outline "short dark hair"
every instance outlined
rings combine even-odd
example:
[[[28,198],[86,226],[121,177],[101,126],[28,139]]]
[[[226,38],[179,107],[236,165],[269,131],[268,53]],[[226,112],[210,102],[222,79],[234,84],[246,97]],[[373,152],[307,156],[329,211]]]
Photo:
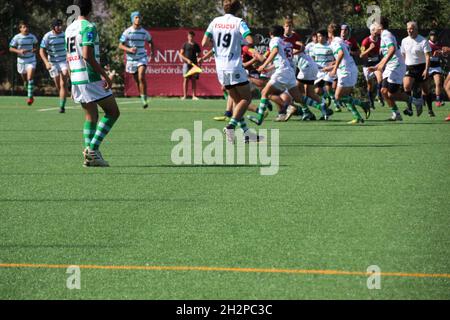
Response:
[[[29,26],[27,22],[23,20],[20,20],[18,24],[18,26],[19,30],[22,26]]]
[[[241,8],[241,4],[239,0],[224,0],[223,3],[223,7],[226,14],[236,14]]]
[[[92,10],[92,1],[90,0],[74,0],[73,4],[79,7],[81,16],[86,16],[90,14]]]
[[[340,32],[340,28],[341,29],[339,25],[335,23],[330,23],[328,26],[327,30],[329,34],[330,33],[334,35],[332,36],[339,36]]]
[[[327,37],[328,35],[327,31],[323,29],[319,30],[315,33],[318,34],[319,34],[323,36],[323,37]]]
[[[284,28],[282,26],[278,25],[275,25],[270,28],[270,34],[276,37],[282,37],[284,33]]]
[[[194,37],[195,36],[195,32],[194,31],[190,31],[189,30],[188,35],[190,35]]]
[[[382,16],[380,17],[380,21],[379,23],[382,27],[384,29],[388,29],[389,27],[389,20],[386,16]]]

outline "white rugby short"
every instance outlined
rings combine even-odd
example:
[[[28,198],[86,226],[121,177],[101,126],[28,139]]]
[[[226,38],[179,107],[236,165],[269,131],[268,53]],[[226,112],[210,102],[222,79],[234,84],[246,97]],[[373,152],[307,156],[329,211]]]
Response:
[[[82,103],[84,104],[101,100],[112,95],[112,91],[109,89],[105,90],[104,85],[104,81],[98,81],[92,83],[77,85],[72,85],[72,94],[73,100],[77,103]]]

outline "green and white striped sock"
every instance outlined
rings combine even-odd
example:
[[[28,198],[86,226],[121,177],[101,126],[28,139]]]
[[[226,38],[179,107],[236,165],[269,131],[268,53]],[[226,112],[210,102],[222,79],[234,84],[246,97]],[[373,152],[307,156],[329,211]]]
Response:
[[[27,88],[28,98],[32,98],[33,96],[34,84],[34,80],[30,80],[29,82],[28,80]]]
[[[90,146],[91,141],[93,138],[95,134],[96,128],[96,123],[88,121],[85,121],[84,124],[83,135],[84,143],[84,147],[86,148]]]
[[[98,150],[101,144],[105,137],[110,131],[116,120],[105,115],[96,126],[96,131],[94,136],[91,141],[89,146],[91,150]]]
[[[363,118],[362,117],[358,110],[357,110],[352,97],[348,96],[346,96],[341,99],[338,101],[344,104],[351,112],[354,118],[359,120]]]
[[[249,129],[247,125],[247,124],[244,119],[241,119],[238,123],[240,127],[243,131],[245,134]]]

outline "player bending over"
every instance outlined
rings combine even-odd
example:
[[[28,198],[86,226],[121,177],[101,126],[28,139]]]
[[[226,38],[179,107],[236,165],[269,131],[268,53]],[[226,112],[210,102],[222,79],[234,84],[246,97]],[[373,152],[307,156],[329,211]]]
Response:
[[[33,95],[34,85],[34,74],[36,67],[36,57],[35,53],[37,50],[36,45],[38,42],[37,38],[29,32],[29,25],[25,22],[21,21],[19,24],[19,29],[20,33],[14,36],[11,41],[9,51],[17,54],[17,70],[27,87],[27,94],[28,98],[27,103],[30,107],[34,101]]]
[[[75,102],[80,103],[85,112],[85,121],[83,130],[84,144],[83,157],[84,155],[84,166],[103,167],[108,167],[109,165],[103,158],[99,150],[100,145],[117,120],[120,114],[117,104],[111,90],[112,85],[111,81],[106,72],[101,66],[99,56],[100,52],[99,47],[99,38],[95,24],[88,21],[88,16],[92,9],[92,4],[91,0],[75,0],[74,4],[80,8],[80,16],[70,25],[66,29],[67,58],[69,63],[72,86],[72,96]],[[105,113],[99,122],[98,105],[102,108]]]
[[[52,20],[51,31],[45,34],[41,42],[39,54],[45,65],[59,92],[59,101],[60,113],[64,113],[65,109],[66,99],[68,95],[67,82],[69,76],[66,58],[65,38],[65,34],[62,30],[62,20],[58,19]]]

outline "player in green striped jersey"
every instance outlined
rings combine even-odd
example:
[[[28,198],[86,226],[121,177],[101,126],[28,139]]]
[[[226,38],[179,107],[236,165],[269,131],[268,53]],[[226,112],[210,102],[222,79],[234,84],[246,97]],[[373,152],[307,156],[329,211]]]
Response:
[[[59,101],[60,113],[64,113],[65,111],[66,98],[68,94],[67,84],[68,76],[68,68],[66,59],[65,36],[64,32],[62,30],[62,20],[56,19],[52,21],[51,29],[52,30],[45,34],[40,45],[40,56],[44,63],[59,92],[60,102]]]
[[[19,24],[20,33],[14,36],[10,43],[10,52],[17,54],[17,71],[21,76],[23,80],[27,85],[27,89],[28,97],[27,103],[30,107],[34,101],[33,95],[34,85],[34,74],[36,67],[36,57],[35,53],[37,50],[37,46],[38,41],[36,37],[29,32],[29,25],[25,22],[21,21]]]
[[[87,20],[88,16],[92,10],[92,4],[91,0],[75,0],[73,4],[79,7],[81,15],[72,24],[68,26],[65,33],[66,39],[67,59],[69,63],[72,86],[72,96],[75,102],[80,103],[85,111],[85,120],[83,133],[84,141],[84,166],[106,167],[110,165],[103,158],[99,150],[100,145],[119,117],[120,112],[111,89],[112,83],[105,70],[101,67],[100,61],[99,37],[95,25]],[[105,114],[99,122],[98,105],[102,108]]]

